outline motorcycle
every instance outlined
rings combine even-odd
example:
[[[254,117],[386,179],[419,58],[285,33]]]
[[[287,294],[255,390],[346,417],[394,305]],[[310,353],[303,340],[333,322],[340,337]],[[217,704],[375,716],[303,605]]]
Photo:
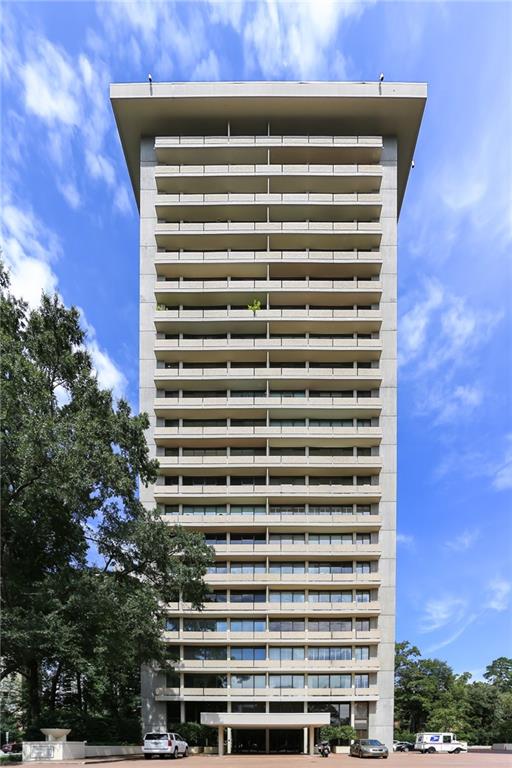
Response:
[[[320,755],[323,757],[327,758],[330,754],[331,750],[329,742],[321,742],[321,743],[317,745],[318,750]]]

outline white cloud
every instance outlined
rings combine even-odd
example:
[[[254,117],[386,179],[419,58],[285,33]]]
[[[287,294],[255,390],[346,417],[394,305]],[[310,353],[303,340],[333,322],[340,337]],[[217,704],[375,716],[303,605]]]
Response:
[[[220,67],[219,60],[214,51],[210,51],[207,56],[200,61],[194,69],[191,76],[191,80],[200,82],[203,81],[207,81],[207,82],[220,80]]]
[[[132,209],[131,200],[130,195],[127,190],[125,186],[118,186],[115,193],[114,198],[114,207],[120,212],[124,214],[130,213]]]
[[[507,610],[509,603],[509,599],[512,588],[512,583],[504,579],[496,578],[489,583],[487,593],[488,596],[487,607],[492,610],[499,612]]]
[[[492,467],[491,472],[493,476],[492,486],[497,490],[505,490],[512,489],[512,432],[506,436],[507,445],[504,458],[497,467]]]
[[[415,540],[414,536],[407,534],[398,533],[396,537],[397,544],[402,546],[408,549],[414,548],[415,544]]]
[[[99,384],[103,388],[112,390],[115,398],[123,397],[126,391],[127,385],[127,380],[125,376],[105,350],[100,347],[95,337],[87,339],[87,349],[92,358],[93,366],[97,376]]]
[[[75,210],[79,208],[82,202],[80,194],[77,188],[74,183],[69,181],[67,182],[58,184],[58,188],[72,209],[76,209]]]
[[[429,633],[440,629],[449,624],[455,624],[463,619],[467,606],[467,600],[456,597],[449,596],[442,598],[436,598],[427,600],[422,609],[423,615],[420,624],[420,631],[424,633]]]
[[[10,273],[12,293],[27,302],[30,308],[38,307],[43,292],[51,294],[58,292],[58,278],[53,269],[53,263],[62,255],[62,245],[57,236],[45,226],[31,210],[25,206],[23,210],[8,197],[3,207],[2,238],[3,246],[3,257]],[[99,344],[94,327],[87,322],[84,312],[81,310],[82,324],[87,332],[86,348],[90,353],[100,386],[113,390],[115,398],[123,396],[127,388],[127,379],[107,352]],[[65,402],[66,392],[61,390],[57,394],[60,403]]]
[[[457,552],[467,551],[475,544],[479,537],[479,531],[475,529],[469,530],[470,529],[463,531],[457,536],[445,542],[445,547],[450,550]]]
[[[81,111],[78,98],[77,77],[66,54],[43,37],[37,37],[31,41],[29,58],[21,67],[20,74],[24,89],[25,106],[27,110],[52,124],[60,122],[68,126],[75,126],[79,123]]]
[[[4,252],[3,256],[10,271],[12,292],[17,296],[24,299],[31,307],[38,306],[42,292],[53,293],[57,286],[57,279],[51,265],[61,254],[62,250],[60,241],[52,232],[47,229],[29,207],[18,207],[7,197],[3,206],[2,239]]]
[[[461,625],[457,630],[446,638],[432,645],[427,649],[427,653],[432,653],[452,643],[460,637],[466,630],[466,629],[478,619],[480,614],[476,613],[472,613]]]

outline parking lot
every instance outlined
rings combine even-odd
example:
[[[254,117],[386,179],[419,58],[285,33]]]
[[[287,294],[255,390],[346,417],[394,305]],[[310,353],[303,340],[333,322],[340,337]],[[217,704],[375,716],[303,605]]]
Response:
[[[183,768],[234,768],[296,768],[322,765],[326,768],[341,768],[356,767],[363,761],[344,755],[331,754],[327,761],[319,756],[287,755],[260,755],[226,756],[222,757],[206,755],[190,756],[183,764]],[[392,753],[384,764],[388,768],[395,766],[399,768],[481,768],[512,768],[512,755],[483,751],[456,755],[426,755],[406,753]],[[58,763],[60,768],[77,768],[77,765],[104,766],[110,765],[114,768],[135,768],[134,763],[138,764],[136,768],[142,768],[143,757],[106,761],[101,759]],[[169,768],[169,760],[154,759],[146,764],[152,768]],[[30,763],[36,768],[55,768],[56,763]]]

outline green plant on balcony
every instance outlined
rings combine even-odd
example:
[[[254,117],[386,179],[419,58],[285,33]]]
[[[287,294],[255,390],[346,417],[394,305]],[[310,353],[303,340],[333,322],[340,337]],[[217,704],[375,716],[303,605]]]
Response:
[[[247,308],[251,311],[252,311],[254,316],[256,316],[256,313],[261,310],[262,306],[261,301],[258,299],[254,299],[248,306]]]
[[[157,311],[166,311],[167,309],[167,305],[159,303],[158,303],[156,307]]]

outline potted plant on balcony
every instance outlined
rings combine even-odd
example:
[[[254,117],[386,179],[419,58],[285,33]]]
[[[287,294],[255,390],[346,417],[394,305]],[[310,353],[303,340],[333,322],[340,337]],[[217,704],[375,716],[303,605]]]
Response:
[[[334,726],[330,725],[320,729],[320,737],[322,740],[329,741],[331,748],[334,753],[348,753],[349,749],[350,741],[356,737],[356,731],[349,725]]]
[[[247,308],[251,311],[253,312],[253,316],[256,316],[256,313],[260,310],[261,310],[262,305],[260,300],[258,299],[253,299],[253,301],[249,304]]]

